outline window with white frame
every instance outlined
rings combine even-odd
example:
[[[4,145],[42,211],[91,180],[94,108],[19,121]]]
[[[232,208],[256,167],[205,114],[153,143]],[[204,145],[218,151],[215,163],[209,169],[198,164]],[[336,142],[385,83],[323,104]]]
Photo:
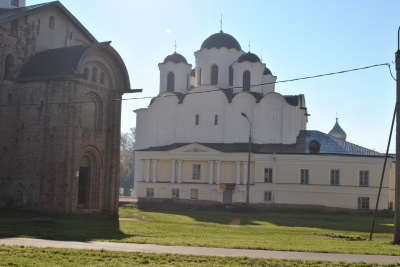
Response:
[[[300,183],[303,184],[309,184],[309,169],[300,169]]]
[[[192,169],[192,179],[200,179],[201,177],[201,165],[199,164],[193,164]]]
[[[370,204],[369,199],[370,201],[369,197],[358,197],[358,209],[369,209],[369,202]]]
[[[273,181],[273,169],[271,168],[264,168],[264,182],[267,183],[272,183]]]
[[[177,188],[173,188],[172,191],[172,198],[179,198],[179,189]]]
[[[367,170],[360,170],[359,173],[359,186],[369,186],[369,171]]]
[[[330,185],[340,185],[340,170],[335,169],[331,169],[330,172]]]
[[[154,188],[146,188],[146,197],[154,197]]]
[[[272,192],[270,191],[264,191],[264,201],[269,202],[272,200]]]
[[[191,199],[198,199],[198,189],[191,189]]]

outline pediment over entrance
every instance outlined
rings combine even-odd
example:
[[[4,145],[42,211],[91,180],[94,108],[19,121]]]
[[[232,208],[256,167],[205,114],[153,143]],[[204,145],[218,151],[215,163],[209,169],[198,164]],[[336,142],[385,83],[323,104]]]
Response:
[[[194,144],[187,145],[174,150],[170,151],[170,153],[177,154],[186,154],[205,155],[212,155],[221,154],[221,152],[207,147],[196,143],[192,143]]]

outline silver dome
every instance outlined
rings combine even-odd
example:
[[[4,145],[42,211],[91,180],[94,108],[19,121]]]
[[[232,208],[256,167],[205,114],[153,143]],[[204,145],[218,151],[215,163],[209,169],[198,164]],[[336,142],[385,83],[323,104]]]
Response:
[[[345,140],[347,136],[343,129],[339,126],[338,122],[338,118],[336,118],[336,122],[333,128],[332,128],[328,134],[339,139],[344,140]]]

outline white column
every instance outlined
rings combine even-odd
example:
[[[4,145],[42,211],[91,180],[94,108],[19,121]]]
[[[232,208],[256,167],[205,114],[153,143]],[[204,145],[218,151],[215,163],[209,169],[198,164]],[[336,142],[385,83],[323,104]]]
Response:
[[[213,184],[213,165],[214,161],[208,161],[210,164],[210,169],[209,180],[209,184]]]
[[[247,167],[248,163],[247,161],[245,162],[241,162],[244,164],[243,167],[244,165],[243,170],[243,184],[246,185],[247,183]]]
[[[240,164],[241,162],[239,161],[234,162],[237,164],[237,171],[236,180],[236,184],[239,185],[240,183]]]
[[[221,161],[215,161],[216,164],[217,162],[217,175],[216,184],[220,184],[220,167]]]
[[[146,179],[146,182],[149,183],[150,181],[150,164],[151,160],[145,160],[147,163]]]
[[[152,160],[153,162],[153,177],[152,182],[155,183],[157,182],[157,161],[159,160]]]
[[[175,183],[175,164],[176,160],[171,160],[172,164],[171,180],[171,183]]]
[[[183,162],[182,160],[178,160],[179,165],[178,166],[178,183],[181,183],[182,181],[181,176],[182,162]]]

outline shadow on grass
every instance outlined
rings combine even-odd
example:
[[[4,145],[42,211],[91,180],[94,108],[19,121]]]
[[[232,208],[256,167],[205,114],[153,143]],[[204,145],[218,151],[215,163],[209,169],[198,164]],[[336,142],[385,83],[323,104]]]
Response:
[[[67,215],[45,214],[37,212],[9,209],[0,209],[0,237],[28,237],[46,239],[69,240],[78,240],[82,241],[97,240],[120,240],[131,237],[131,235],[127,235],[120,231],[119,223],[118,219],[99,215]],[[51,218],[55,221],[52,223],[33,223],[28,221],[34,217],[46,218],[45,217]]]
[[[347,231],[363,233],[369,233],[373,216],[373,214],[353,213],[342,211],[335,211],[312,209],[275,209],[256,206],[245,207],[243,206],[235,207],[233,206],[228,209],[222,207],[191,211],[165,211],[149,210],[145,208],[140,210],[165,214],[187,216],[195,220],[200,223],[213,223],[226,225],[235,220],[240,220],[240,225],[260,225],[268,223],[273,225],[287,227],[299,227],[314,228],[329,231]],[[387,233],[392,234],[394,230],[392,214],[385,213],[378,216],[375,224],[374,233]]]

